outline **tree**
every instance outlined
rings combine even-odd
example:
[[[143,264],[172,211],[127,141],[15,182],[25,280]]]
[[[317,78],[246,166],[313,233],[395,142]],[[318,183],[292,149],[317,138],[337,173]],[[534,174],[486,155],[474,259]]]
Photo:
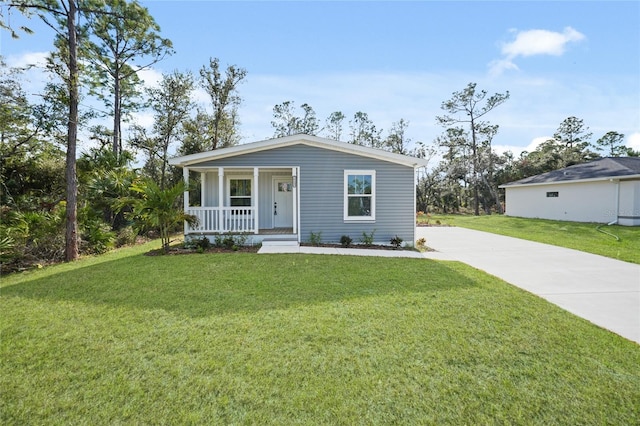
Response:
[[[191,95],[194,83],[192,74],[175,71],[170,74],[164,74],[159,86],[155,88],[149,88],[147,91],[154,114],[153,134],[148,136],[146,129],[134,125],[131,143],[134,147],[144,150],[148,156],[146,168],[152,176],[160,181],[160,189],[166,186],[169,151],[170,146],[177,140],[183,124],[187,118],[192,106]]]
[[[343,126],[343,122],[346,117],[343,113],[339,111],[335,111],[329,115],[326,121],[325,129],[327,133],[328,138],[335,140],[340,141],[342,137]]]
[[[185,221],[194,225],[196,218],[183,212],[179,202],[180,196],[184,193],[185,185],[183,181],[180,181],[171,187],[164,189],[152,180],[148,179],[144,181],[135,183],[130,187],[134,191],[140,194],[142,198],[130,200],[134,203],[133,215],[142,226],[159,229],[162,243],[162,248],[167,253],[169,249],[171,232],[181,223]]]
[[[479,184],[481,179],[479,175],[480,157],[482,153],[479,148],[484,143],[491,152],[491,140],[495,134],[488,123],[480,120],[488,113],[509,99],[509,91],[503,94],[497,93],[488,97],[485,90],[476,91],[476,83],[469,83],[466,88],[458,92],[454,92],[452,98],[442,103],[441,108],[448,114],[436,117],[437,122],[445,128],[460,125],[466,126],[469,132],[462,142],[470,147],[470,165],[471,179],[474,195],[474,214],[479,216]]]
[[[572,165],[581,163],[595,157],[595,154],[589,151],[590,141],[592,134],[587,126],[585,126],[583,120],[570,115],[561,123],[554,134],[553,139],[556,143],[563,147],[562,154],[562,162],[561,167],[566,167]]]
[[[304,112],[303,117],[296,116],[294,110],[294,101],[286,101],[281,104],[275,105],[273,109],[274,119],[271,123],[275,130],[274,137],[283,137],[302,133],[310,135],[316,135],[319,130],[319,126],[315,112],[312,107],[305,103],[300,106]]]
[[[58,0],[54,1],[42,0],[32,0],[30,1],[19,1],[9,5],[28,15],[35,13],[65,41],[67,74],[65,81],[68,95],[68,117],[66,167],[65,175],[66,179],[66,220],[65,243],[65,261],[72,261],[78,259],[77,192],[76,159],[76,152],[78,128],[79,84],[78,45],[79,30],[77,25],[80,14],[89,15],[92,10],[97,10],[95,2],[76,0]]]
[[[619,133],[615,131],[609,131],[604,135],[596,141],[596,146],[599,150],[604,152],[606,156],[616,157],[628,155],[628,149],[624,143],[624,134]]]
[[[240,104],[241,100],[237,93],[238,86],[247,75],[247,71],[234,65],[227,66],[224,78],[221,73],[218,58],[210,58],[209,66],[203,66],[200,71],[200,84],[209,95],[214,112],[210,118],[206,117],[204,113],[200,113],[201,119],[208,121],[210,130],[205,136],[209,141],[206,145],[206,149],[214,150],[220,147],[230,146],[238,143],[238,130],[237,109]]]
[[[350,129],[351,143],[375,148],[379,148],[382,144],[381,135],[382,130],[377,130],[375,126],[366,113],[358,111],[354,115],[353,120],[349,121]]]
[[[92,14],[89,20],[89,29],[94,38],[87,43],[88,57],[93,66],[92,70],[96,78],[94,86],[99,88],[98,95],[113,112],[113,152],[117,157],[122,150],[121,133],[121,124],[124,115],[139,108],[138,104],[131,101],[139,94],[137,87],[140,83],[137,73],[142,70],[148,68],[173,52],[171,41],[160,37],[158,33],[160,28],[148,11],[136,1],[116,0],[103,0],[103,10],[108,13]]]
[[[36,197],[42,203],[50,203],[64,198],[64,154],[55,142],[57,133],[56,125],[61,118],[57,116],[58,110],[49,103],[35,104],[29,102],[21,83],[23,69],[7,68],[0,56],[0,203],[11,208],[21,208],[21,200]]]
[[[400,121],[393,123],[388,135],[383,144],[384,148],[389,151],[400,154],[407,155],[409,154],[409,150],[408,146],[412,139],[407,138],[405,134],[408,127],[409,123],[403,119],[398,120]]]

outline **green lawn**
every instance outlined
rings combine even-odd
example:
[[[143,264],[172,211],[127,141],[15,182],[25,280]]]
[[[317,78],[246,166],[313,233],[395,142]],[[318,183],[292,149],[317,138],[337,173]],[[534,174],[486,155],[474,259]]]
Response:
[[[456,262],[321,255],[260,255],[241,253],[143,257],[148,245],[1,279],[0,298],[1,365],[0,386],[0,423],[7,425],[42,424],[609,424],[637,424],[640,414],[640,347],[484,273]]]
[[[614,225],[610,226],[596,224],[511,217],[502,215],[479,216],[465,215],[422,215],[417,218],[419,223],[439,224],[457,226],[545,243],[575,249],[628,262],[640,264],[640,227],[631,227]]]

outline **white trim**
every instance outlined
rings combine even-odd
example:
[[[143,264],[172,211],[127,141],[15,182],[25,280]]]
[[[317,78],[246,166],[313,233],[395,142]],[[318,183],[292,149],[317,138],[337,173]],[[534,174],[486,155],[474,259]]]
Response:
[[[256,224],[255,222],[255,229],[254,233],[258,235],[259,229],[259,168],[255,166],[253,171],[254,177],[252,184],[252,189],[253,193],[252,195],[253,199],[252,203],[254,208],[255,208],[254,212]]]
[[[375,222],[376,204],[376,170],[356,170],[352,169],[350,170],[344,170],[343,197],[343,220],[346,222]],[[349,196],[348,191],[348,177],[351,175],[371,175],[372,179],[371,184],[371,216],[348,216],[348,200]],[[366,195],[355,195],[358,196],[368,196]]]
[[[200,193],[201,191],[200,198],[200,206],[205,206],[206,194],[206,187],[207,189],[206,180],[206,173],[202,172],[200,172]]]
[[[183,178],[185,186],[184,190],[183,199],[183,210],[185,214],[188,211],[190,202],[189,199],[189,170],[186,166],[183,170]],[[184,234],[186,234],[188,230],[188,225],[187,221],[184,221]]]
[[[276,195],[277,191],[277,187],[276,182],[279,180],[286,180],[291,181],[293,189],[293,175],[273,175],[271,184],[272,196],[272,201],[275,202]],[[292,223],[293,233],[295,233],[296,204],[295,199],[295,190],[292,189]],[[272,212],[271,216],[272,218],[271,222],[272,228],[276,227],[276,221],[275,217]]]
[[[231,206],[230,184],[230,180],[234,179],[235,180],[250,180],[251,184],[251,189],[252,193],[250,197],[251,201],[251,206],[249,207],[254,207],[255,201],[255,194],[253,193],[254,189],[254,177],[251,175],[239,175],[231,174],[226,176],[226,202],[227,200],[226,206]],[[246,197],[241,198],[247,198]]]
[[[219,166],[218,171],[218,208],[222,208],[224,205],[224,168]],[[218,229],[223,229],[223,215],[218,215]]]
[[[300,230],[300,205],[300,196],[301,192],[299,189],[301,184],[300,179],[300,167],[299,166],[291,168],[294,174],[294,205],[295,203],[294,212],[294,224],[293,231],[297,236],[298,243],[302,242],[301,241]]]
[[[285,137],[265,140],[220,149],[213,151],[198,153],[169,159],[169,164],[176,166],[183,167],[202,162],[221,159],[266,150],[300,144],[322,148],[390,162],[412,167],[425,167],[429,164],[427,160],[394,153],[374,148],[322,138],[315,136],[300,134]]]
[[[535,186],[552,185],[563,184],[584,183],[617,180],[623,181],[636,180],[640,180],[640,174],[636,175],[610,176],[603,177],[583,179],[565,180],[560,180],[541,182],[518,183],[514,182],[500,185],[498,188],[503,188],[507,189],[528,186]]]

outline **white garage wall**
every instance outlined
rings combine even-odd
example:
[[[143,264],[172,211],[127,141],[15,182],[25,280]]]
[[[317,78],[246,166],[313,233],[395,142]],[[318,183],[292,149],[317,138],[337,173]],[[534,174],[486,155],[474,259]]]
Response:
[[[621,225],[636,226],[640,225],[640,181],[622,181],[620,184],[620,199],[619,222]]]
[[[506,214],[512,216],[583,222],[609,223],[617,218],[616,195],[616,183],[608,181],[591,182],[511,187],[506,187]],[[547,192],[557,192],[559,197],[547,197]]]

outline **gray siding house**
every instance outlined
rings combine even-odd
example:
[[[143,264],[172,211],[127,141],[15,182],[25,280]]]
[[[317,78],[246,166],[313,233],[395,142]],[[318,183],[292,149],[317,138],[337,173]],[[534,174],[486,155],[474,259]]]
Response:
[[[529,177],[499,186],[505,189],[506,215],[521,217],[614,224],[629,226],[640,226],[640,158],[632,157],[608,157],[546,173]]]
[[[170,164],[181,167],[187,185],[191,172],[200,173],[201,179],[200,199],[192,200],[188,191],[184,195],[184,211],[198,218],[198,223],[192,226],[185,224],[185,238],[224,233],[248,233],[254,242],[266,239],[285,239],[308,242],[312,233],[320,234],[322,242],[339,242],[342,235],[348,235],[357,243],[365,231],[368,235],[375,231],[374,242],[386,244],[396,235],[411,245],[415,242],[415,174],[418,167],[427,166],[424,160],[371,148],[307,135],[295,135],[235,146],[213,151],[172,158]]]

